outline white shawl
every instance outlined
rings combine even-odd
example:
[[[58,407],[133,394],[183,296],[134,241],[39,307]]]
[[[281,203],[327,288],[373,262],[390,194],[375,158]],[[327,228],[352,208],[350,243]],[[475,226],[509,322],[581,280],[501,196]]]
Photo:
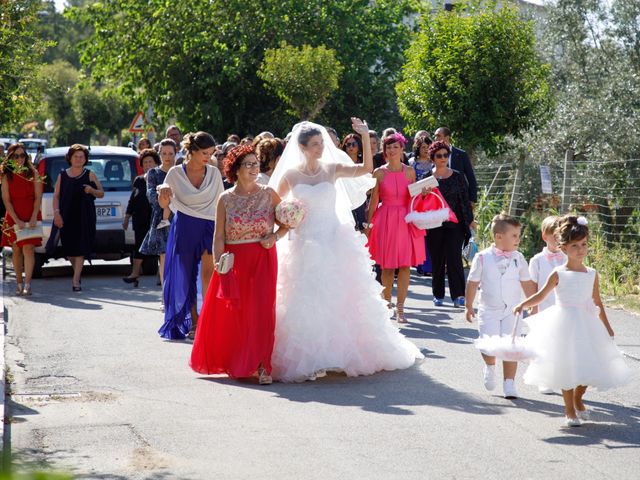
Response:
[[[170,185],[173,195],[171,199],[170,207],[173,212],[179,211],[185,214],[198,218],[215,221],[216,211],[218,200],[220,195],[224,190],[222,178],[218,168],[206,164],[206,173],[203,182],[199,188],[197,188],[191,184],[181,164],[170,168],[163,183]]]

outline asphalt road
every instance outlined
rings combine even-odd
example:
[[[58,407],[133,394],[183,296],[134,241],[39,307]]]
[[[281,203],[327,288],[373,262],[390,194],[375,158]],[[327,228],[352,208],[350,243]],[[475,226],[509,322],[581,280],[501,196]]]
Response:
[[[546,396],[517,380],[521,399],[507,400],[500,396],[501,388],[489,393],[483,389],[481,357],[472,344],[477,330],[465,322],[461,310],[450,307],[432,308],[430,279],[413,276],[406,312],[410,323],[401,330],[425,353],[425,361],[407,370],[381,373],[367,377],[349,378],[337,374],[306,384],[259,386],[255,380],[233,381],[222,376],[206,377],[193,373],[188,366],[190,343],[162,341],[156,333],[162,321],[155,278],[144,277],[138,289],[126,285],[118,278],[128,271],[123,263],[88,266],[80,294],[72,294],[69,267],[46,268],[46,278],[33,281],[34,296],[28,299],[13,297],[14,283],[9,276],[5,281],[5,304],[8,314],[6,357],[11,393],[5,439],[9,439],[15,467],[20,471],[36,467],[72,472],[78,478],[107,479],[508,479],[561,477],[565,479],[638,479],[640,470],[640,318],[614,309],[609,312],[619,346],[629,354],[628,363],[635,373],[631,385],[608,392],[588,391],[585,402],[593,411],[593,421],[579,428],[564,428],[561,395]]]

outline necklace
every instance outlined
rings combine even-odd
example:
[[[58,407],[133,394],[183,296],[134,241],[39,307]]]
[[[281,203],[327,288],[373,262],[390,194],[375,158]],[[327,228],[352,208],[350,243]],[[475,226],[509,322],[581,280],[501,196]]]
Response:
[[[245,188],[239,189],[240,185],[236,184],[234,191],[235,194],[239,196],[248,196],[252,195],[257,192],[260,188],[257,184],[254,184],[254,188],[252,189],[243,189]]]

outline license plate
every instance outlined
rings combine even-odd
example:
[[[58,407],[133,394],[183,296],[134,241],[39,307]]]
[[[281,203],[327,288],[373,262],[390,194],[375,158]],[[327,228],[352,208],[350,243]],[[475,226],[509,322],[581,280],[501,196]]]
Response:
[[[98,217],[115,217],[116,215],[116,207],[96,207],[96,213]]]

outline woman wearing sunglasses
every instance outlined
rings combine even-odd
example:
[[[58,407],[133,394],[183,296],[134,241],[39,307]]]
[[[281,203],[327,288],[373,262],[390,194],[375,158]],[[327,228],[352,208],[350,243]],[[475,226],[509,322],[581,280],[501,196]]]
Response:
[[[16,277],[16,295],[31,295],[31,282],[35,261],[35,247],[41,245],[41,238],[34,238],[17,241],[16,230],[35,227],[38,220],[41,220],[40,212],[42,195],[42,185],[39,175],[31,162],[24,145],[19,142],[9,147],[6,158],[2,164],[3,179],[1,188],[3,201],[6,207],[6,213],[3,224],[1,247],[10,246],[13,251],[12,259]]]
[[[445,292],[445,268],[448,277],[450,295],[455,307],[464,307],[465,283],[461,252],[465,237],[474,223],[473,214],[469,197],[469,187],[463,174],[449,167],[450,146],[441,141],[436,141],[429,146],[429,157],[435,163],[432,172],[439,184],[438,189],[458,219],[458,224],[448,221],[438,228],[430,229],[427,235],[427,245],[432,265],[432,277],[433,299],[435,306],[442,306]]]

